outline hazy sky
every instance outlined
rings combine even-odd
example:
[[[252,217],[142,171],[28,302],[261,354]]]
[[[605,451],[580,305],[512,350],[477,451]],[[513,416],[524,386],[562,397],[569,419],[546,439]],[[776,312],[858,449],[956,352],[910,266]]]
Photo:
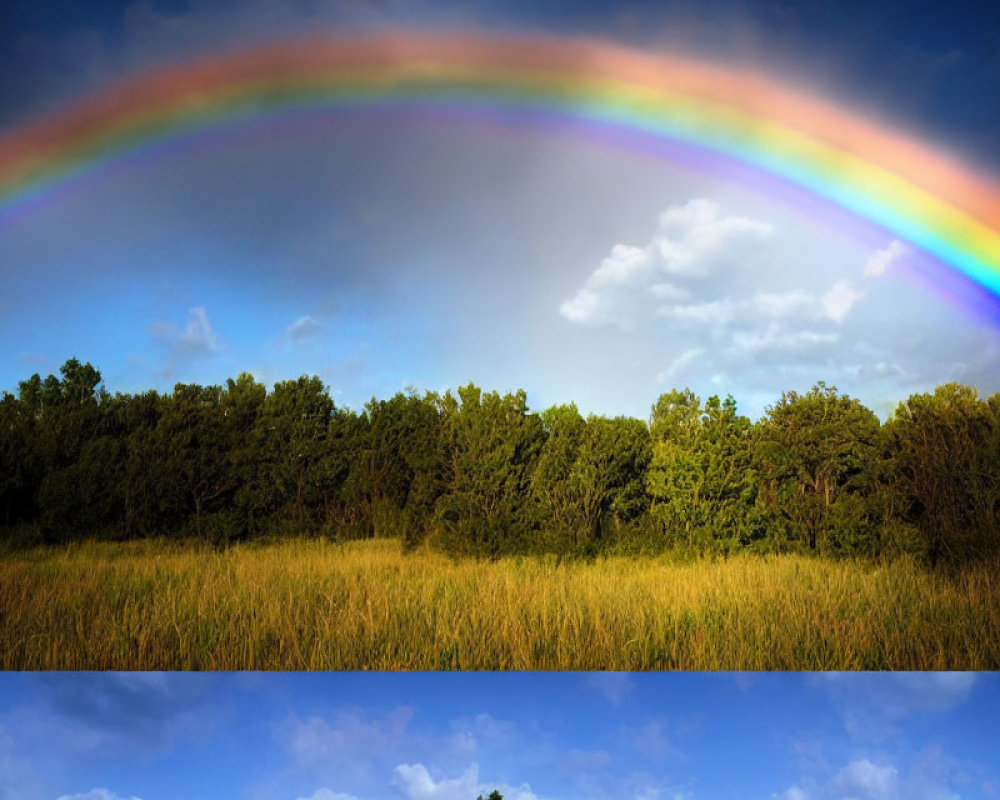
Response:
[[[684,166],[686,160],[611,146],[579,131],[558,132],[497,113],[485,119],[439,120],[317,111],[193,133],[151,156],[128,157],[0,221],[0,390],[35,372],[52,373],[72,354],[96,364],[111,390],[169,389],[177,380],[216,383],[245,370],[265,381],[318,373],[340,405],[354,406],[409,386],[439,390],[473,380],[493,389],[525,388],[534,408],[575,399],[583,410],[645,416],[659,392],[686,385],[703,395],[730,392],[753,417],[785,389],[804,390],[821,379],[859,397],[882,416],[898,401],[951,379],[978,385],[985,394],[1000,390],[1000,331],[996,314],[978,312],[919,277],[941,271],[903,243],[871,227],[835,224],[806,207],[757,194],[744,184]],[[141,70],[320,30],[377,30],[386,26],[599,36],[655,52],[684,52],[767,69],[772,75],[923,136],[988,175],[999,176],[1000,11],[991,3],[913,4],[908,2],[488,3],[268,0],[60,4],[5,2],[0,67],[0,135]]]
[[[0,675],[0,799],[18,800],[469,800],[498,787],[507,800],[990,800],[1000,793],[996,746],[1000,732],[1000,675],[971,673],[703,674],[470,673],[318,674],[6,674]]]

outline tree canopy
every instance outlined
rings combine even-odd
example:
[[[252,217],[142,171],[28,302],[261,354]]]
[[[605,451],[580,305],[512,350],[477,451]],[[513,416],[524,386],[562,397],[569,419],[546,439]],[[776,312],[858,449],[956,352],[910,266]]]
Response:
[[[1000,394],[983,400],[973,387],[951,384],[908,398],[884,425],[858,401],[821,382],[803,394],[786,390],[756,423],[739,414],[733,397],[701,399],[688,388],[663,393],[652,405],[649,420],[581,414],[573,403],[533,412],[523,390],[501,394],[470,384],[442,394],[410,392],[368,402],[360,412],[337,407],[319,377],[278,381],[270,390],[245,372],[217,387],[178,383],[170,393],[109,394],[96,367],[72,357],[55,376],[33,375],[0,397],[0,537],[54,542],[83,537],[195,536],[220,544],[262,536],[321,535],[336,538],[400,536],[409,548],[426,543],[454,554],[486,557],[535,552],[594,554],[679,548],[711,553],[796,551],[831,556],[888,556],[906,552],[935,563],[953,563],[997,553],[1000,540]]]

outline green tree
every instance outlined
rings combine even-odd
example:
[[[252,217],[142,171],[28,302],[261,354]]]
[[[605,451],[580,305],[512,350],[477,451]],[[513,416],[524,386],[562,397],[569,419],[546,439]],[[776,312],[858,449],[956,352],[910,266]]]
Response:
[[[768,526],[813,551],[848,552],[870,549],[877,540],[877,502],[874,495],[879,426],[878,418],[858,401],[820,382],[803,396],[793,391],[783,393],[780,401],[769,407],[759,429],[760,439],[754,464],[759,475],[760,498],[768,514]]]
[[[157,465],[155,481],[160,494],[160,507],[170,527],[189,523],[197,536],[212,536],[216,531],[206,527],[206,518],[223,509],[238,485],[237,474],[230,468],[229,457],[232,444],[225,422],[227,409],[223,404],[223,391],[221,387],[177,383],[171,396],[164,397],[153,444],[154,449],[163,454]]]
[[[168,519],[161,504],[162,496],[160,475],[164,454],[158,447],[157,428],[166,402],[156,391],[131,395],[116,395],[109,407],[109,412],[115,416],[118,431],[125,444],[124,462],[121,466],[123,516],[121,531],[126,538],[168,533]]]
[[[892,466],[886,481],[886,490],[893,514],[920,531],[928,558],[934,563],[978,557],[1000,550],[1000,395],[983,402],[974,388],[951,383],[937,388],[933,394],[916,394],[898,406],[894,416],[886,425],[887,454]]]
[[[447,479],[441,425],[440,398],[431,392],[422,397],[414,393],[398,393],[387,401],[371,400],[365,407],[366,436],[355,457],[356,488],[367,501],[373,515],[373,532],[377,535],[403,535],[409,544],[414,544],[421,539]]]
[[[531,479],[532,493],[540,513],[559,541],[577,543],[581,532],[587,528],[577,488],[570,479],[579,454],[587,425],[575,404],[552,406],[540,414],[545,436]]]
[[[623,417],[610,419],[591,415],[587,421],[577,457],[570,472],[569,483],[579,504],[586,531],[592,541],[601,538],[602,524],[610,515],[618,522],[635,520],[645,509],[644,475],[650,458],[648,428],[639,420]]]
[[[753,442],[752,427],[748,419],[738,415],[735,401],[730,395],[723,401],[713,395],[702,408],[701,399],[687,389],[663,394],[653,407],[651,416],[652,456],[647,475],[647,488],[654,505],[654,513],[673,539],[695,547],[729,551],[750,539],[749,509],[753,501],[754,489],[751,461]]]
[[[35,417],[29,404],[5,391],[0,399],[0,521],[8,527],[16,522],[30,519],[34,513],[34,497],[39,479],[38,459],[35,444]]]
[[[36,420],[34,441],[40,477],[37,494],[40,521],[48,539],[64,539],[103,524],[116,508],[113,497],[117,487],[114,479],[118,452],[114,442],[107,440],[93,445],[93,440],[100,438],[104,413],[102,407],[108,396],[100,387],[101,374],[90,364],[71,357],[60,369],[61,378],[50,375],[42,382],[37,374],[20,384],[20,394]],[[104,506],[103,514],[97,506]]]
[[[250,532],[258,532],[273,524],[276,517],[283,515],[300,530],[309,520],[309,507],[316,504],[311,491],[317,480],[316,472],[323,453],[333,408],[333,404],[319,378],[304,376],[275,384],[270,394],[249,375],[242,375],[234,385],[231,381],[227,394],[234,411],[235,439],[237,443],[232,456],[233,466],[239,478],[234,500]]]
[[[479,387],[471,384],[459,389],[461,405],[446,417],[444,434],[449,460],[450,490],[437,501],[436,514],[440,526],[439,539],[447,550],[495,557],[505,552],[523,551],[532,547],[530,535],[535,526],[528,497],[533,469],[544,440],[544,431],[540,417],[528,412],[525,391],[503,395],[493,392],[483,394]]]

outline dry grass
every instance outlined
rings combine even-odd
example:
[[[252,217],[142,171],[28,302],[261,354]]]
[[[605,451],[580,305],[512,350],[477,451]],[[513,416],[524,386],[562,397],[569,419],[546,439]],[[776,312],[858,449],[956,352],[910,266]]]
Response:
[[[1000,594],[995,563],[951,576],[923,571],[907,561],[878,566],[789,556],[673,564],[661,560],[613,558],[590,563],[561,563],[544,558],[454,562],[430,551],[404,555],[396,541],[378,540],[337,545],[318,541],[235,547],[225,552],[151,541],[126,544],[93,543],[12,554],[0,559],[0,668],[9,669],[997,669],[1000,665]]]

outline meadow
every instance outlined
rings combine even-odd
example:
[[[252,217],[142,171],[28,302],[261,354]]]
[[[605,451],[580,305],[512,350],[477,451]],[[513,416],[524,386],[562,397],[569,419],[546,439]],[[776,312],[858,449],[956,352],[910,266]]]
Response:
[[[427,548],[405,554],[399,540],[387,539],[334,543],[318,538],[236,545],[220,550],[191,543],[151,539],[125,543],[85,542],[8,552],[0,558],[0,667],[4,669],[123,670],[146,669],[583,669],[777,670],[782,669],[997,669],[1000,665],[1000,564],[988,562],[954,571],[929,570],[906,558],[882,563],[792,555],[738,556],[682,562],[662,557],[603,557],[590,561],[541,556],[501,558],[497,560],[454,559]]]

